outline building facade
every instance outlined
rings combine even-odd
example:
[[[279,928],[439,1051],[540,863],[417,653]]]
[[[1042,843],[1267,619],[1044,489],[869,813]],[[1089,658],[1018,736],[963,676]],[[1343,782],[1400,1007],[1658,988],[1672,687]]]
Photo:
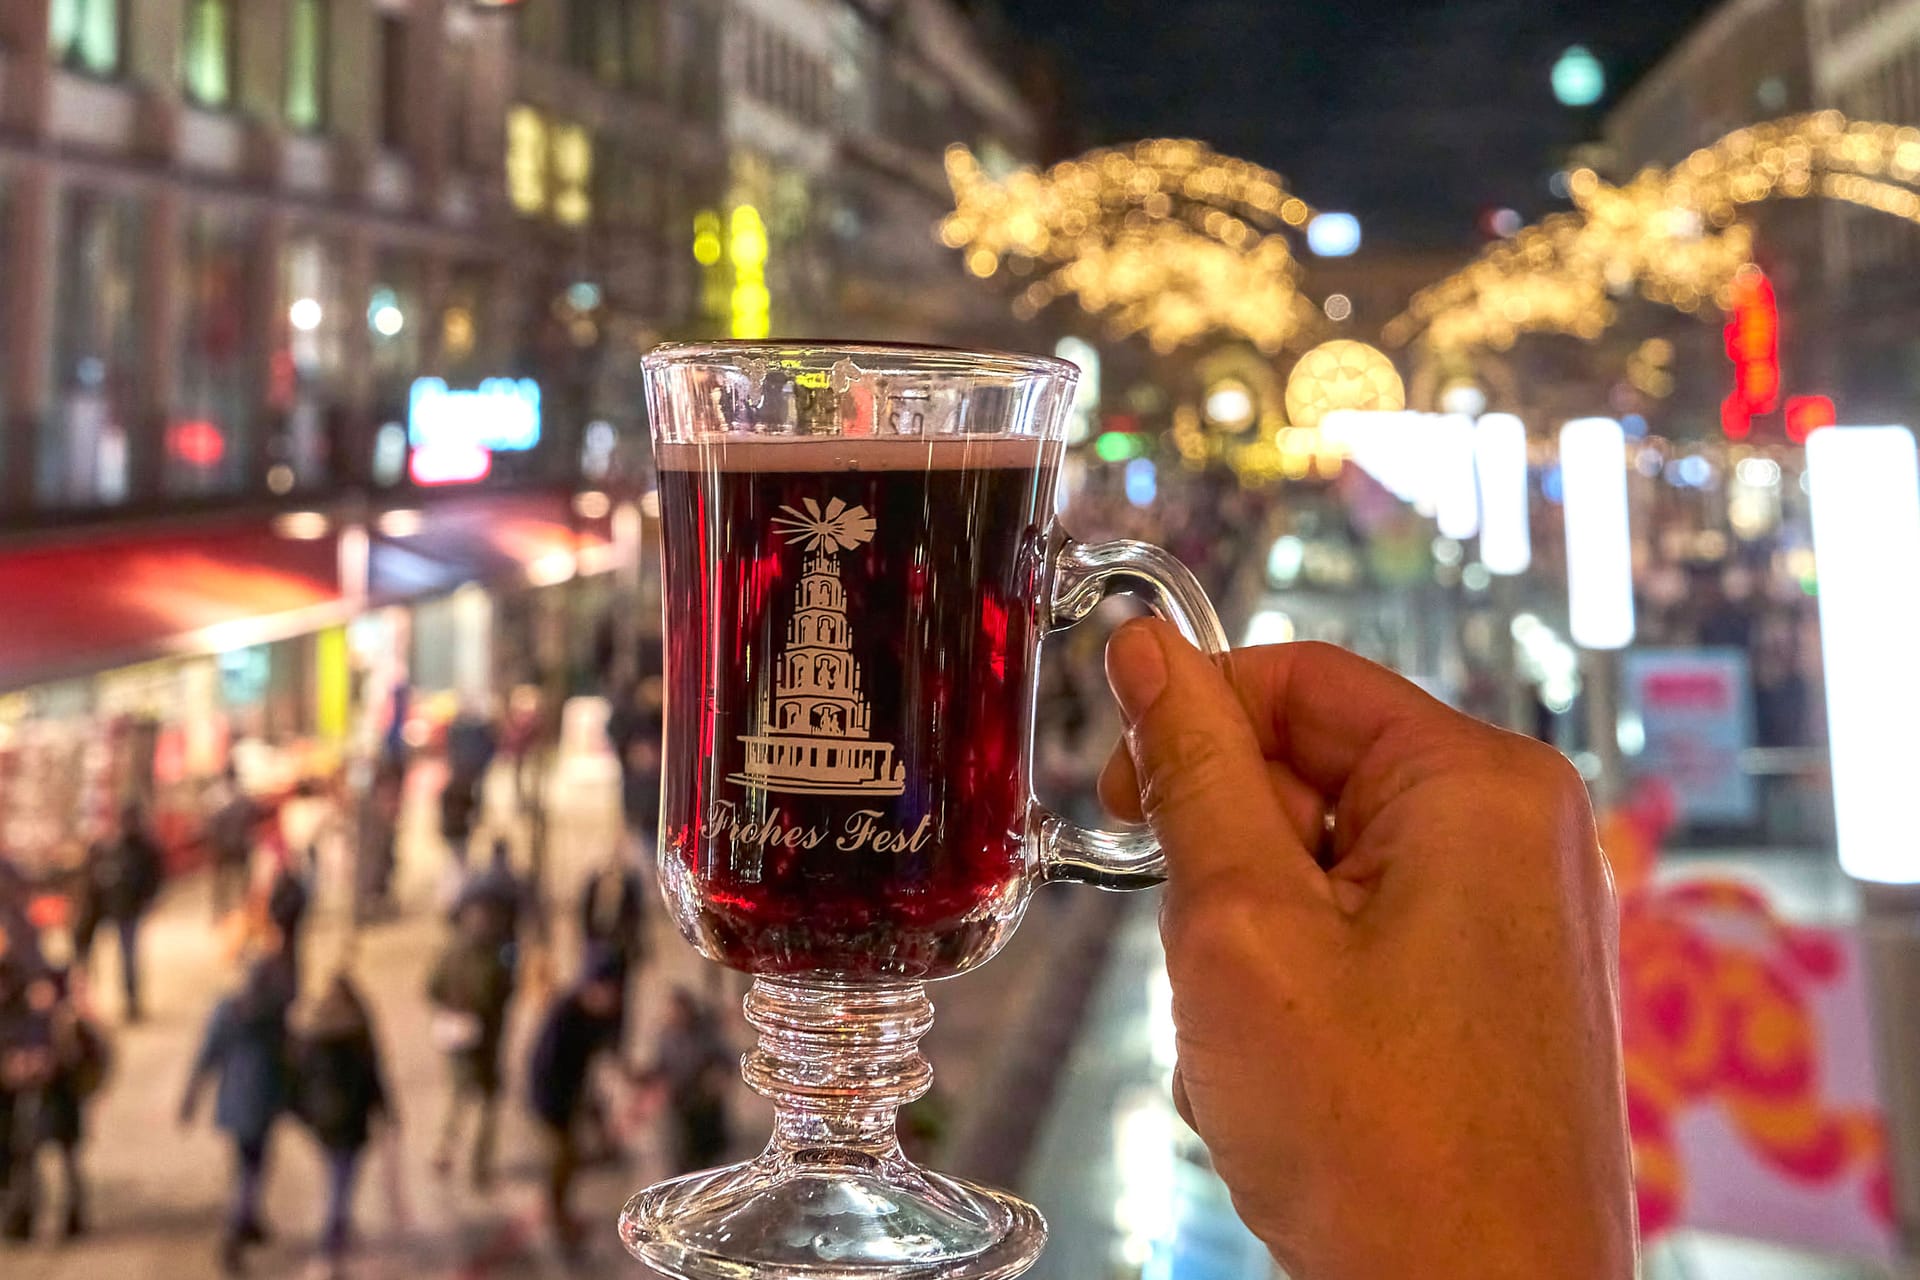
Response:
[[[931,234],[945,196],[939,153],[956,140],[1026,158],[1037,134],[1032,114],[957,9],[939,0],[526,0],[514,6],[456,0],[23,0],[0,7],[0,263],[9,281],[0,326],[0,519],[20,523],[240,500],[309,500],[345,487],[406,488],[409,388],[428,375],[462,388],[496,376],[538,381],[548,426],[539,447],[493,460],[498,482],[595,478],[644,458],[638,356],[660,338],[774,333],[1012,342],[1002,303],[973,284]]]
[[[1856,120],[1920,126],[1920,0],[1728,0],[1713,11],[1610,111],[1605,127],[1607,152],[1618,179],[1650,164],[1671,165],[1743,125],[1831,107]],[[1912,338],[1918,314],[1906,281],[1920,260],[1920,229],[1891,216],[1830,201],[1779,201],[1746,209],[1759,231],[1758,256],[1778,292],[1783,370],[1790,394],[1825,394],[1836,400],[1842,418],[1861,421],[1906,416],[1920,391],[1920,346]],[[1681,374],[1670,411],[1711,433],[1713,401],[1733,378],[1715,327],[1652,321],[1680,350],[1674,367]],[[1723,375],[1709,385],[1699,371]]]

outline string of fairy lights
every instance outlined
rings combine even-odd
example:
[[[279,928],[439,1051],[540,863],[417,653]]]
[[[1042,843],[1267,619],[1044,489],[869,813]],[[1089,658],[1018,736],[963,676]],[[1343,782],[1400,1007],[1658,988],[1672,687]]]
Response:
[[[1619,300],[1635,294],[1685,312],[1728,307],[1736,279],[1753,265],[1753,230],[1740,219],[1741,207],[1771,199],[1830,198],[1920,223],[1920,194],[1906,188],[1920,181],[1920,129],[1849,120],[1838,111],[1823,111],[1739,129],[1668,169],[1650,168],[1617,187],[1586,168],[1569,175],[1575,212],[1556,215],[1492,247],[1466,267],[1423,291],[1382,332],[1388,345],[1400,348],[1418,340],[1432,352],[1445,354],[1508,349],[1524,333],[1553,333],[1596,339],[1617,320]]]
[[[1024,168],[997,180],[964,145],[949,148],[945,163],[956,206],[939,226],[941,241],[962,253],[968,271],[984,280],[1001,272],[1028,281],[1015,300],[1015,309],[1027,318],[1058,299],[1072,298],[1088,313],[1102,317],[1114,338],[1141,337],[1163,355],[1210,335],[1242,339],[1271,356],[1311,335],[1321,312],[1300,290],[1300,269],[1284,231],[1305,226],[1315,212],[1270,171],[1188,140],[1157,139],[1088,153],[1041,172]]]
[[[1186,465],[1227,464],[1248,484],[1338,475],[1345,453],[1317,429],[1320,418],[1338,409],[1400,411],[1407,394],[1392,360],[1364,342],[1327,341],[1320,310],[1305,294],[1287,231],[1305,227],[1316,213],[1270,171],[1187,140],[1158,139],[1092,152],[1041,171],[1022,169],[995,178],[964,145],[948,149],[946,166],[956,205],[938,229],[975,277],[1023,280],[1013,306],[1025,318],[1064,298],[1102,320],[1114,338],[1141,337],[1162,355],[1205,339],[1245,342],[1270,360],[1290,348],[1308,348],[1285,379],[1285,400],[1271,394],[1244,423],[1221,423],[1200,404],[1176,405],[1169,439]],[[1754,267],[1754,234],[1742,208],[1771,199],[1828,198],[1920,223],[1920,129],[1856,121],[1829,110],[1739,129],[1668,169],[1650,168],[1617,186],[1587,168],[1568,175],[1574,210],[1550,217],[1491,247],[1468,266],[1419,292],[1381,334],[1388,347],[1418,346],[1449,364],[1483,350],[1507,350],[1526,334],[1553,333],[1597,340],[1618,320],[1621,303],[1636,295],[1683,312],[1727,311]],[[1632,351],[1625,372],[1633,386],[1658,399],[1673,391],[1672,343],[1651,337]],[[1790,452],[1715,440],[1693,446],[1689,457],[1718,474],[1751,459],[1783,463]],[[1668,443],[1654,438],[1639,447],[1640,464],[1664,463]]]

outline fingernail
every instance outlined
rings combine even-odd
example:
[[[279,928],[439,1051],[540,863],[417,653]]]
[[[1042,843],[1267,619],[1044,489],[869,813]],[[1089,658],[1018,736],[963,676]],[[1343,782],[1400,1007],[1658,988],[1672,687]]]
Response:
[[[1136,723],[1161,695],[1167,682],[1165,657],[1150,628],[1140,622],[1131,622],[1120,628],[1109,641],[1106,652],[1106,669],[1109,683],[1128,723]]]

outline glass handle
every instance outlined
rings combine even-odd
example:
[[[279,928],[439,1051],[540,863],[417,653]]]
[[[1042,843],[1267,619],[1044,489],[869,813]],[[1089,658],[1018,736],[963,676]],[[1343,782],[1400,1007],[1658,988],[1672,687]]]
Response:
[[[1065,539],[1053,555],[1049,630],[1057,630],[1077,624],[1108,596],[1122,591],[1139,597],[1160,617],[1174,624],[1196,646],[1216,658],[1228,652],[1228,640],[1214,607],[1192,572],[1168,552],[1149,544],[1129,540],[1086,545]],[[1100,830],[1080,826],[1034,802],[1033,815],[1043,877],[1115,889],[1147,888],[1164,880],[1165,858],[1157,839],[1145,830]]]

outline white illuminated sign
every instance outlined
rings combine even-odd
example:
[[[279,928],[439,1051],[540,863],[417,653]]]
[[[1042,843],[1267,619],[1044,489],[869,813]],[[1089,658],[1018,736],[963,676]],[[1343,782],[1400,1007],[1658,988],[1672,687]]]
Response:
[[[443,379],[430,377],[416,380],[411,389],[408,429],[410,442],[416,450],[441,451],[481,449],[491,453],[527,451],[540,441],[542,420],[541,389],[533,379],[492,378],[469,390],[452,390]]]
[[[1353,462],[1401,500],[1413,506],[1419,513],[1436,519],[1443,535],[1460,541],[1475,536],[1479,523],[1471,423],[1463,417],[1425,414],[1409,411],[1339,411],[1327,413],[1320,427],[1328,441],[1347,452]]]
[[[1482,416],[1475,429],[1473,448],[1479,490],[1481,517],[1479,553],[1481,563],[1493,574],[1508,576],[1524,573],[1531,564],[1529,485],[1526,429],[1520,419],[1506,413]]]
[[[1920,463],[1913,434],[1905,427],[1823,428],[1810,434],[1806,444],[1839,857],[1843,868],[1856,879],[1883,883],[1920,884],[1920,844],[1915,840],[1911,738],[1920,717],[1920,669],[1914,662],[1915,637],[1920,630]]]
[[[1431,467],[1431,501],[1439,531],[1444,536],[1460,542],[1478,534],[1480,522],[1474,454],[1474,429],[1471,421],[1463,416],[1447,415],[1427,420],[1429,434],[1426,444]]]
[[[1561,430],[1560,443],[1569,585],[1570,630],[1574,643],[1593,651],[1625,648],[1635,637],[1635,623],[1624,431],[1618,422],[1610,419],[1592,418],[1569,421]]]

